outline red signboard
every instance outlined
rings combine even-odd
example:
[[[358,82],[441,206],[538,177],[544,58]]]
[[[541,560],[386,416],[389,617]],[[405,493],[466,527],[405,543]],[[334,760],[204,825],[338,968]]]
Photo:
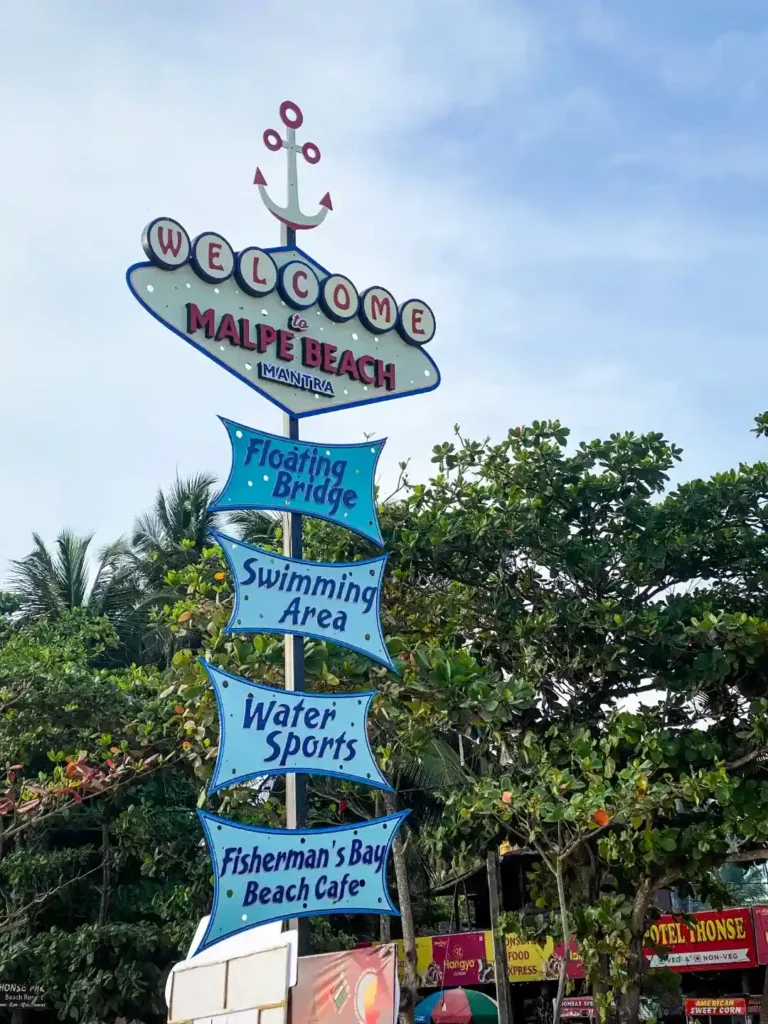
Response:
[[[651,927],[645,939],[656,948],[645,948],[651,967],[666,967],[674,971],[738,968],[744,969],[756,966],[757,960],[751,915],[748,908],[732,908],[719,911],[702,912],[691,915],[695,924],[688,926],[683,917],[664,915]]]
[[[447,987],[482,984],[494,981],[493,967],[486,958],[486,941],[484,932],[467,933],[432,937],[432,962],[440,974],[442,986]]]
[[[717,998],[691,998],[685,1000],[685,1013],[687,1017],[696,1016],[744,1016],[747,1012],[747,998]]]
[[[754,929],[758,961],[761,964],[768,964],[768,906],[756,906],[753,908],[754,924]]]

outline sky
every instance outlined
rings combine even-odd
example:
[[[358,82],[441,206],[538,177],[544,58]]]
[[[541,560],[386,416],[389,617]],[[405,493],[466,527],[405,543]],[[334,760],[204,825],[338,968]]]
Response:
[[[389,0],[385,6],[353,0],[165,0],[164,4],[3,0],[0,9],[0,464],[4,488],[0,572],[30,549],[33,529],[50,542],[65,525],[105,543],[126,532],[160,487],[201,469],[226,477],[231,449],[217,413],[269,432],[282,429],[279,410],[166,330],[137,305],[125,285],[125,268],[143,258],[139,238],[146,223],[160,214],[178,219],[191,234],[217,230],[239,248],[279,244],[278,225],[262,207],[252,181],[257,163],[271,181],[281,180],[283,155],[266,152],[260,138],[285,98],[301,104],[305,120],[300,137],[321,147],[321,163],[301,168],[301,202],[311,212],[327,190],[335,208],[304,246],[320,263],[364,286],[382,284],[401,300],[417,294],[435,310],[438,330],[429,351],[442,370],[442,385],[433,393],[304,420],[301,435],[330,443],[388,437],[380,465],[385,490],[406,458],[416,481],[429,475],[431,446],[450,438],[456,422],[469,437],[501,440],[510,426],[558,417],[579,441],[626,430],[660,430],[686,450],[676,481],[765,457],[751,430],[753,416],[768,408],[768,10],[763,0],[528,0]]]

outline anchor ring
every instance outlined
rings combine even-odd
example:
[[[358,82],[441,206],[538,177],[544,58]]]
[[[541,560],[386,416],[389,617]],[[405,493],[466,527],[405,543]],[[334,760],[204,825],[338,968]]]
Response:
[[[313,165],[318,163],[322,157],[319,149],[313,142],[305,142],[302,147],[302,154],[307,162]]]
[[[300,128],[303,123],[303,114],[298,105],[291,101],[284,101],[280,106],[279,111],[280,117],[286,127],[294,130]]]
[[[275,152],[281,149],[283,144],[279,133],[273,129],[266,129],[263,134],[263,142],[268,149]]]

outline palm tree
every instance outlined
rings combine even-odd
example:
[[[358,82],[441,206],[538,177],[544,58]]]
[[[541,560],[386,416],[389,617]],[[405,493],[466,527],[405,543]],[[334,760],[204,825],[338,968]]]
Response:
[[[134,608],[138,593],[127,547],[122,539],[99,550],[93,569],[89,563],[90,546],[94,535],[79,535],[66,528],[56,538],[53,550],[49,549],[37,533],[33,533],[34,548],[23,559],[11,561],[11,578],[12,592],[17,598],[23,618],[31,619],[45,617],[56,618],[74,608],[83,608],[95,615],[119,618]]]
[[[282,516],[276,512],[249,509],[230,513],[229,524],[234,527],[239,538],[247,543],[259,546],[266,544],[275,545],[277,529],[282,526]]]
[[[167,494],[162,489],[158,490],[152,509],[135,519],[132,534],[132,544],[137,562],[150,590],[160,590],[168,571],[182,568],[197,559],[204,546],[212,544],[207,534],[209,529],[219,525],[221,516],[210,509],[216,478],[207,474],[198,474],[188,479],[177,478]]]

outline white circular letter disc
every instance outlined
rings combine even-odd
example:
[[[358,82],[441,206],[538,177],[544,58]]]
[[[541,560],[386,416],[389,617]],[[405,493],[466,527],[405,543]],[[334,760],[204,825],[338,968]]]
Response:
[[[375,334],[383,334],[395,327],[398,316],[397,306],[394,297],[384,288],[376,286],[367,289],[362,295],[360,303],[359,316],[367,329]]]
[[[192,261],[195,271],[202,279],[211,283],[218,283],[226,280],[233,274],[235,263],[234,253],[231,246],[223,236],[212,232],[206,232],[196,237],[192,245]]]
[[[298,261],[291,261],[281,268],[278,278],[278,290],[287,304],[297,309],[305,309],[315,304],[318,299],[320,288],[319,283],[312,269],[305,263]]]
[[[150,222],[146,227],[142,235],[142,246],[149,260],[163,269],[171,270],[183,265],[188,261],[190,253],[190,239],[184,228],[175,220],[165,217],[160,217]]]
[[[425,303],[417,299],[410,299],[401,305],[398,323],[398,332],[407,343],[414,346],[422,346],[431,341],[435,334],[436,324],[434,315],[430,307]]]
[[[277,282],[277,268],[271,256],[261,248],[249,247],[241,252],[237,257],[235,271],[238,282],[245,292],[255,297],[263,296],[274,290]]]
[[[329,318],[339,322],[344,322],[353,318],[357,314],[359,298],[356,288],[348,278],[338,274],[334,274],[324,280],[321,285],[319,302],[323,310]]]

